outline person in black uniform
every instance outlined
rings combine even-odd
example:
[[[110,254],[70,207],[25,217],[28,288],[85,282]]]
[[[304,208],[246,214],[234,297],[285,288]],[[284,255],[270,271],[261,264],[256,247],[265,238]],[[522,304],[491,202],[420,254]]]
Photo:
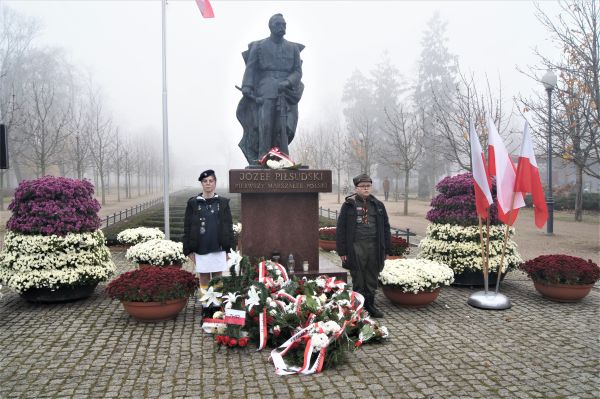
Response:
[[[357,193],[347,196],[342,206],[337,223],[336,238],[336,249],[341,258],[343,267],[349,270],[351,275],[353,290],[362,294],[365,299],[365,309],[374,317],[382,317],[383,313],[375,306],[375,295],[378,284],[378,276],[383,268],[386,257],[390,254],[391,242],[391,236],[388,216],[384,204],[371,194],[372,186],[372,180],[367,174],[362,174],[355,177],[353,181]]]
[[[235,248],[232,217],[228,199],[220,196],[215,193],[217,179],[214,171],[209,169],[201,173],[199,179],[202,186],[202,193],[188,199],[184,220],[184,229],[183,246],[184,254],[190,258],[195,265],[195,271],[200,274],[200,287],[206,289],[211,278],[220,276],[227,266],[228,253],[231,249]]]

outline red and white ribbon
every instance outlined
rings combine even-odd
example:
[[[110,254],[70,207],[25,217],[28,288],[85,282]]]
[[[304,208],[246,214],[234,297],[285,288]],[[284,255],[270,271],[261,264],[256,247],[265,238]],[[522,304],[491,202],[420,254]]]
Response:
[[[267,329],[267,324],[266,317],[267,319],[266,311],[266,307],[263,309],[259,315],[259,345],[257,349],[257,351],[259,351],[265,348],[266,346],[268,334]]]
[[[306,342],[304,352],[304,359],[302,367],[294,366],[288,366],[283,359],[286,354],[297,342],[302,340],[319,325],[315,323],[308,326],[298,332],[280,346],[272,350],[271,354],[271,358],[275,366],[275,370],[277,375],[304,374],[306,375],[321,372],[324,364],[326,349],[329,344],[333,341],[334,336],[330,337],[327,344],[319,350],[319,352],[313,362],[312,359],[315,348],[310,337]]]

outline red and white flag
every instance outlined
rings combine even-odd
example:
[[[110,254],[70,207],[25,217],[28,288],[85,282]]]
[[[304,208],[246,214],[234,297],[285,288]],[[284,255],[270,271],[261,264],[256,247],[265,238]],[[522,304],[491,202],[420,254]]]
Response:
[[[521,150],[518,162],[515,187],[515,191],[523,193],[531,193],[535,217],[535,223],[538,228],[542,228],[547,221],[548,215],[544,192],[541,182],[538,166],[536,161],[531,138],[529,131],[529,126],[526,120],[524,128]]]
[[[484,154],[478,137],[472,122],[471,121],[469,134],[470,136],[471,160],[473,178],[475,183],[474,188],[475,191],[476,207],[477,214],[485,220],[488,216],[488,210],[490,205],[493,204],[493,200],[490,189],[488,175],[485,166]]]
[[[488,166],[489,176],[496,176],[496,182],[498,213],[498,218],[505,224],[512,225],[518,216],[518,209],[525,205],[522,194],[514,191],[516,176],[516,169],[504,145],[492,119],[488,115]]]
[[[201,13],[204,18],[214,18],[214,13],[212,7],[210,3],[210,0],[196,0],[196,3]]]

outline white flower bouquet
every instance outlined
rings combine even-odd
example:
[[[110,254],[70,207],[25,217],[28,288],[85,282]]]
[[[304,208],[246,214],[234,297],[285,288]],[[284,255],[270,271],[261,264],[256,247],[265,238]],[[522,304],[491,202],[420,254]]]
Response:
[[[143,264],[149,264],[158,266],[177,265],[183,264],[187,258],[183,252],[183,244],[169,240],[158,239],[155,239],[140,243],[128,249],[126,253],[126,258],[131,261]]]
[[[390,285],[399,288],[404,292],[408,293],[429,292],[433,291],[442,286],[450,285],[454,280],[454,273],[451,268],[446,265],[425,259],[396,259],[394,260],[386,260],[384,268],[380,274],[379,279],[383,285]]]
[[[70,286],[84,284],[92,284],[107,280],[115,271],[115,266],[111,259],[110,251],[104,244],[104,235],[100,229],[94,232],[82,233],[70,233],[64,236],[54,235],[26,235],[11,231],[7,232],[5,239],[5,248],[0,254],[0,280],[10,287],[21,293],[31,288],[45,288],[56,289],[62,286]]]
[[[117,236],[117,241],[122,244],[127,245],[134,245],[154,239],[165,239],[165,234],[158,228],[139,227],[135,228],[132,228],[121,231]]]

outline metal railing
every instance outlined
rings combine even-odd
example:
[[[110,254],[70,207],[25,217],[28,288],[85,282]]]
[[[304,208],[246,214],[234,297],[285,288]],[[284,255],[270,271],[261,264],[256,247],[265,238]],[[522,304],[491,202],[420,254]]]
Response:
[[[410,247],[410,237],[415,237],[418,235],[413,232],[411,232],[409,228],[403,229],[398,228],[394,227],[390,227],[391,231],[393,235],[398,236],[404,238],[407,242]],[[337,221],[339,214],[339,210],[333,210],[333,211],[328,208],[319,207],[319,216],[329,219],[335,220]]]
[[[120,211],[102,218],[102,226],[106,227],[126,219],[140,212],[163,202],[163,197],[159,197],[148,201],[130,208]]]

